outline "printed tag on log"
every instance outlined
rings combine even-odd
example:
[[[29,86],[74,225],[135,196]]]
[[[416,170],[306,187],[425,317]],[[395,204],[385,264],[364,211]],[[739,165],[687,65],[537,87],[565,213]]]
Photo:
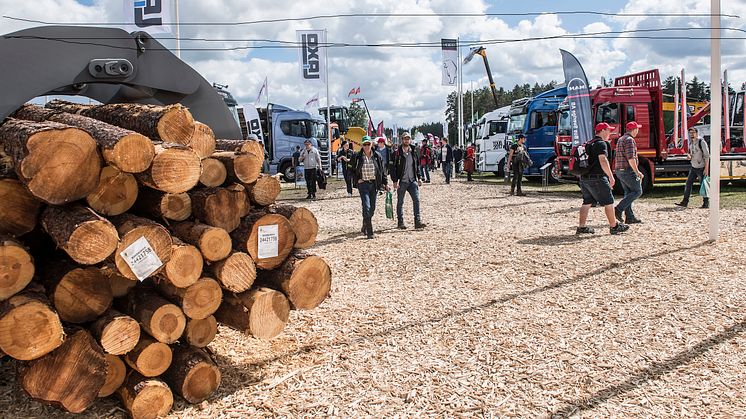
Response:
[[[141,237],[120,253],[122,257],[138,279],[142,281],[160,268],[163,264],[158,256],[145,237]]]
[[[279,232],[278,225],[274,225],[258,226],[258,246],[257,257],[260,259],[276,257],[279,255],[278,244],[279,246]]]

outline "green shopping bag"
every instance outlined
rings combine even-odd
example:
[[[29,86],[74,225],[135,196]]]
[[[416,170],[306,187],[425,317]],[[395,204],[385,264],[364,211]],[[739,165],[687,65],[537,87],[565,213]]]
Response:
[[[392,192],[388,191],[386,193],[386,199],[385,206],[386,216],[389,220],[394,218],[393,211],[393,205]]]
[[[703,176],[703,180],[701,184],[700,191],[700,195],[704,198],[709,198],[710,192],[710,176]]]

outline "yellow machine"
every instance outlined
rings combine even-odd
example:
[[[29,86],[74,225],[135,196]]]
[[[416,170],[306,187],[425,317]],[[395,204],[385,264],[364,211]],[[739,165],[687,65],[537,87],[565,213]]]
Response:
[[[367,133],[365,129],[358,127],[350,127],[344,136],[345,140],[350,141],[355,144],[354,150],[360,150],[362,147],[362,139]]]

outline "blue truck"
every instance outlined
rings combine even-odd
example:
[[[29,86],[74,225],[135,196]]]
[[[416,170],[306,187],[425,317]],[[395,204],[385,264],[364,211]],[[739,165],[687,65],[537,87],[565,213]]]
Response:
[[[557,133],[557,117],[559,105],[565,100],[567,93],[567,87],[563,86],[542,93],[532,98],[524,98],[513,101],[509,112],[510,116],[507,129],[509,138],[513,142],[518,134],[524,134],[526,138],[526,145],[533,164],[524,171],[526,177],[542,176],[540,168],[549,162],[553,165],[549,173],[549,180],[553,182],[559,181],[559,172],[554,169],[556,154],[554,145]]]

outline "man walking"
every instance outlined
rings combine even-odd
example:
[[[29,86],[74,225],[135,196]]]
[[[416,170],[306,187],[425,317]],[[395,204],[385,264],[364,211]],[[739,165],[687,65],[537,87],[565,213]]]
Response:
[[[423,142],[420,151],[419,169],[421,173],[420,174],[420,179],[424,179],[425,183],[430,183],[430,176],[429,169],[431,161],[431,150],[428,144],[428,139],[423,139]]]
[[[450,180],[451,176],[453,159],[453,151],[452,147],[448,144],[446,138],[441,138],[441,150],[439,158],[445,178],[445,183],[450,185]]]
[[[708,144],[703,140],[698,138],[698,131],[695,127],[688,130],[690,138],[689,152],[688,156],[691,161],[691,167],[689,171],[685,187],[683,200],[675,205],[687,208],[694,181],[698,177],[701,184],[704,180],[704,176],[709,176],[710,170],[709,162],[710,158],[710,154]],[[703,204],[701,208],[709,208],[709,197],[703,197]]]
[[[391,174],[394,189],[397,191],[397,215],[398,223],[397,228],[402,229],[406,229],[403,216],[403,206],[405,194],[408,192],[413,202],[413,206],[415,225],[415,229],[423,229],[426,225],[421,221],[420,210],[419,187],[422,185],[420,172],[419,161],[416,149],[411,146],[411,137],[408,131],[402,134],[402,144],[394,153]]]
[[[342,172],[346,183],[347,191],[347,196],[352,198],[353,178],[352,172],[353,170],[354,156],[354,152],[350,148],[350,143],[347,141],[343,141],[341,147],[337,153],[337,160],[342,166]]]
[[[457,175],[461,173],[461,164],[463,157],[463,150],[459,147],[461,146],[456,145],[453,151],[455,166],[455,172]]]
[[[524,134],[518,134],[516,138],[516,143],[512,144],[510,148],[510,152],[508,158],[507,166],[512,174],[513,178],[511,184],[510,195],[525,196],[527,195],[522,192],[522,185],[523,173],[525,169],[524,162],[525,156],[527,152],[525,145],[526,139]],[[517,189],[517,195],[516,192],[516,187]]]
[[[388,190],[387,180],[380,155],[372,150],[371,137],[365,136],[362,141],[362,149],[355,158],[354,164],[353,177],[361,198],[363,222],[363,232],[369,240],[374,238],[373,232],[372,219],[375,210],[377,193],[378,190],[384,188]]]
[[[316,200],[316,191],[317,173],[322,169],[320,152],[314,147],[309,139],[304,140],[305,148],[301,154],[300,161],[304,163],[304,170],[308,194],[306,199],[312,200]]]
[[[626,224],[633,224],[642,222],[635,216],[632,205],[635,200],[642,195],[642,183],[643,175],[639,168],[636,143],[635,139],[639,132],[641,125],[634,121],[631,121],[626,124],[626,133],[621,137],[617,141],[615,156],[615,172],[624,190],[624,196],[615,209],[615,215],[618,221],[623,222],[622,216],[624,215]]]
[[[387,176],[390,170],[390,166],[392,162],[391,149],[386,143],[386,139],[383,137],[378,137],[377,141],[377,145],[376,152],[381,156],[383,164],[384,169]]]
[[[576,230],[576,234],[594,234],[594,229],[586,225],[591,205],[596,202],[603,207],[609,224],[611,234],[618,234],[628,230],[630,226],[616,221],[613,207],[614,199],[612,191],[615,182],[609,161],[609,146],[607,142],[614,128],[603,121],[595,126],[596,135],[592,140],[585,144],[585,149],[588,156],[588,172],[580,177],[580,184],[583,200],[579,216],[579,225]]]

